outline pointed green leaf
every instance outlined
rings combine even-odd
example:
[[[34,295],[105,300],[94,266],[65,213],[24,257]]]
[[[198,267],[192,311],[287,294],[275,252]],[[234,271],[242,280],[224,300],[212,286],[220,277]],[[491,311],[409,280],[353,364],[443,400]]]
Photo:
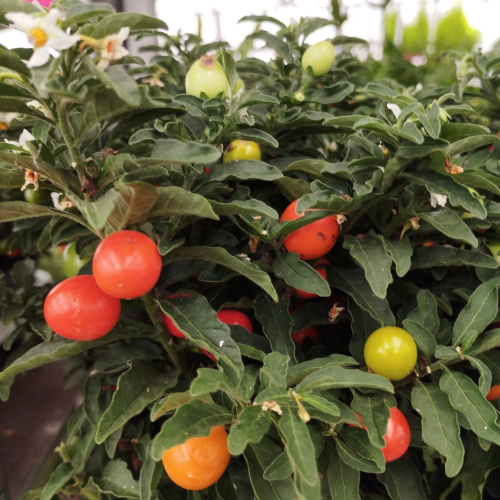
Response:
[[[250,406],[245,409],[239,414],[237,423],[231,426],[228,441],[228,446],[229,450],[232,455],[238,455],[242,454],[249,443],[258,443],[268,431],[272,421],[269,412],[263,412],[259,406]]]
[[[412,460],[408,456],[405,456],[393,462],[387,464],[385,472],[378,476],[380,480],[386,487],[391,500],[427,500],[422,481],[422,477],[421,473]]]
[[[328,284],[314,268],[299,258],[298,254],[291,252],[278,254],[273,263],[273,270],[275,275],[285,280],[287,284],[297,289],[310,293],[315,293],[320,296],[327,297],[331,295],[330,287]]]
[[[261,324],[265,335],[269,340],[273,350],[289,357],[292,364],[296,364],[295,349],[295,344],[291,338],[292,328],[292,321],[289,312],[289,298],[276,303],[272,302],[269,296],[259,296],[254,302],[255,315],[257,319]]]
[[[232,420],[232,414],[224,408],[215,404],[204,404],[199,400],[195,399],[179,408],[173,417],[167,420],[163,425],[160,431],[153,440],[152,455],[155,460],[161,460],[164,451],[183,443],[190,438],[208,436],[213,427],[225,425]]]
[[[412,390],[411,398],[412,404],[415,409],[422,417],[422,438],[426,444],[437,450],[440,454],[446,458],[445,470],[448,477],[455,477],[462,468],[465,452],[460,436],[460,430],[456,413],[450,403],[447,395],[440,390],[436,385],[419,383]]]
[[[476,384],[467,376],[461,373],[446,369],[440,380],[440,389],[448,395],[451,405],[459,412],[465,416],[470,424],[472,429],[478,436],[483,438],[496,444],[500,444],[500,428],[497,423],[497,412],[490,402],[487,401]]]
[[[329,458],[329,463],[327,471],[327,476],[330,493],[332,500],[360,500],[359,490],[360,476],[359,470],[352,467],[342,460],[335,446],[331,451]]]
[[[135,360],[131,362],[130,369],[125,372],[118,378],[117,389],[114,393],[111,403],[102,416],[99,422],[96,433],[96,440],[97,444],[103,443],[109,435],[127,423],[131,418],[140,413],[148,406],[162,396],[166,389],[174,386],[177,382],[178,371],[172,371],[167,373],[159,371],[152,366],[150,361],[142,360]]]
[[[386,295],[388,286],[393,282],[391,270],[391,259],[385,250],[383,243],[378,239],[372,236],[367,236],[361,239],[355,238],[347,234],[344,243],[344,248],[348,249],[353,259],[364,269],[366,278],[374,294],[380,299],[384,299]]]

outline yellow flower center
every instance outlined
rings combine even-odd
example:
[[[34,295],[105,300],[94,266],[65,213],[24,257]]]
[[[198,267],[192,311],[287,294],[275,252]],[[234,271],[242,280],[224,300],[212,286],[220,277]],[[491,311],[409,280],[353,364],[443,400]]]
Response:
[[[0,130],[8,130],[8,125],[4,122],[0,122]]]
[[[33,28],[28,34],[28,39],[30,43],[35,49],[41,47],[45,45],[48,39],[47,34],[40,28]]]

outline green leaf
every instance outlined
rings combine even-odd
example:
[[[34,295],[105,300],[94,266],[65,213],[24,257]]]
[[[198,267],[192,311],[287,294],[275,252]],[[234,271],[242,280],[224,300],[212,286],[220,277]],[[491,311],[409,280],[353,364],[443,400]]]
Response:
[[[323,397],[314,394],[310,394],[308,390],[304,393],[301,393],[300,396],[302,403],[306,403],[311,406],[319,410],[324,413],[334,416],[339,416],[341,413],[339,407],[334,402],[327,399]]]
[[[430,384],[424,384],[419,382],[413,389],[411,395],[412,405],[415,409],[422,417],[422,438],[426,444],[433,448],[446,458],[445,470],[448,477],[453,477],[457,475],[462,468],[465,451],[460,436],[460,429],[458,423],[456,412],[451,405],[447,395],[440,390],[437,386]]]
[[[120,196],[115,189],[111,189],[94,202],[87,201],[73,195],[68,195],[70,200],[82,213],[90,226],[95,231],[100,231],[105,227],[108,218],[113,212]]]
[[[299,475],[304,482],[312,486],[318,481],[318,473],[316,463],[314,447],[307,426],[298,415],[296,411],[287,405],[279,421],[278,427],[283,440],[288,457],[292,465],[295,475]]]
[[[57,466],[51,475],[50,478],[44,487],[41,495],[39,500],[51,500],[57,492],[61,490],[65,485],[68,482],[72,479],[73,474],[75,474],[74,466],[69,462],[63,462]]]
[[[353,259],[364,269],[366,278],[375,296],[381,299],[385,298],[389,284],[393,282],[391,270],[391,259],[386,252],[383,244],[379,239],[369,235],[361,239],[355,238],[349,235],[346,235],[343,247],[348,249]]]
[[[180,407],[172,418],[168,419],[163,425],[160,431],[153,440],[152,455],[155,460],[161,460],[164,451],[183,443],[193,437],[201,437],[208,436],[213,427],[225,425],[232,420],[232,414],[224,408],[215,404],[205,404],[196,399]]]
[[[151,421],[155,421],[166,413],[173,411],[195,399],[198,399],[204,403],[213,403],[213,399],[209,394],[198,397],[193,397],[188,390],[184,392],[179,392],[171,393],[165,397],[156,401],[151,410]]]
[[[416,342],[419,348],[429,360],[433,356],[437,346],[435,336],[439,328],[439,319],[437,311],[437,302],[433,295],[427,290],[420,290],[417,296],[418,307],[408,314],[406,319],[402,322],[404,327],[412,336]]]
[[[448,196],[450,203],[454,206],[458,206],[464,208],[478,218],[483,220],[486,216],[486,211],[479,199],[471,194],[468,189],[454,180],[452,175],[443,174],[428,170],[422,170],[411,174],[409,173],[402,174],[410,181],[426,187],[430,193],[441,194]]]
[[[428,223],[443,234],[453,239],[469,244],[477,249],[478,244],[478,240],[464,221],[460,217],[458,214],[446,207],[443,207],[439,209],[431,212],[426,212],[416,213],[415,215]]]
[[[449,145],[445,150],[447,155],[452,156],[464,153],[469,153],[473,150],[482,147],[492,144],[494,144],[500,140],[500,138],[491,134],[486,135],[476,135],[460,140]]]
[[[497,195],[500,195],[500,178],[485,171],[479,170],[472,170],[456,175],[454,177],[456,181],[468,187],[483,189],[491,192]]]
[[[491,387],[492,383],[492,374],[488,366],[484,362],[477,358],[470,356],[465,356],[465,359],[467,359],[475,369],[479,371],[480,375],[479,382],[479,387],[483,395],[487,395]]]
[[[221,151],[213,146],[193,141],[186,142],[175,139],[158,139],[156,142],[150,158],[143,158],[137,162],[141,165],[163,165],[188,164],[200,163],[201,164],[209,164],[213,163],[219,159],[221,155]]]
[[[295,349],[295,344],[291,338],[292,328],[292,321],[289,312],[289,308],[290,300],[286,299],[276,303],[272,302],[270,297],[260,295],[254,302],[255,315],[257,319],[261,324],[265,335],[269,340],[273,351],[280,353],[289,357],[292,364],[296,364]]]
[[[24,62],[19,57],[19,56],[12,51],[0,48],[0,67],[12,70],[24,76],[28,76],[29,77],[31,73]],[[5,3],[4,1],[2,7]]]
[[[491,132],[488,128],[481,125],[470,123],[450,123],[443,123],[441,129],[441,138],[446,140],[452,142],[462,139],[469,136],[475,136]]]
[[[117,13],[104,17],[96,26],[92,34],[94,38],[100,39],[112,34],[118,33],[122,27],[130,27],[130,34],[137,34],[143,32],[147,32],[160,29],[167,30],[168,28],[165,22],[159,19],[134,12],[135,13]]]
[[[220,165],[214,165],[211,169],[210,173],[207,178],[207,182],[213,182],[233,180],[250,180],[255,179],[263,181],[273,181],[281,178],[284,176],[278,168],[260,161],[254,160],[239,160]]]
[[[370,286],[365,277],[365,272],[361,269],[344,269],[328,265],[327,274],[328,281],[332,287],[338,288],[346,293],[364,310],[369,314],[382,326],[394,326],[396,321],[391,311],[387,300],[376,297],[372,294],[366,294],[366,291]]]
[[[291,464],[285,451],[276,457],[267,468],[264,472],[263,477],[268,481],[288,479],[292,475],[293,471]]]
[[[198,194],[192,193],[176,186],[169,186],[167,187],[160,187],[156,188],[158,195],[156,201],[150,210],[149,216],[152,218],[191,215],[203,218],[207,218],[215,220],[219,220],[208,200]]]
[[[330,287],[328,284],[314,268],[299,258],[298,254],[292,252],[288,252],[283,254],[278,254],[273,263],[273,270],[275,275],[285,280],[286,283],[294,288],[302,290],[309,293],[315,293],[320,296],[327,297],[331,295]]]
[[[239,80],[238,73],[237,73],[234,60],[230,53],[223,49],[221,51],[223,67],[229,83],[230,85],[231,93],[233,93]]]
[[[95,17],[99,17],[114,13],[114,9],[111,5],[104,3],[95,3],[91,4],[79,4],[73,5],[67,13],[66,18],[62,24],[62,28],[67,28],[72,26],[89,20]]]
[[[470,297],[466,306],[462,309],[455,322],[453,330],[453,346],[461,345],[466,341],[470,346],[478,335],[483,332],[488,325],[495,319],[498,309],[498,287],[500,283],[499,279],[492,279],[478,286]]]
[[[366,428],[370,442],[377,447],[382,449],[385,445],[385,441],[384,437],[387,430],[387,422],[390,416],[390,407],[395,406],[395,401],[393,397],[386,394],[367,395],[355,393],[351,406],[352,410],[361,415],[363,423]]]
[[[278,148],[279,144],[277,140],[270,134],[259,129],[239,129],[239,130],[232,132],[226,136],[226,141],[231,141],[235,139],[239,139],[251,141],[264,144],[271,147]]]
[[[287,374],[291,368],[287,367],[290,360],[289,356],[277,352],[273,352],[265,355],[263,362],[263,366],[259,372],[259,376],[262,388],[276,387],[287,388]]]
[[[288,43],[284,42],[281,38],[265,31],[261,30],[250,34],[247,36],[247,40],[260,39],[266,42],[266,46],[276,50],[276,51],[281,57],[287,61],[292,61],[292,56],[289,49]]]
[[[478,436],[483,438],[496,444],[500,444],[500,428],[497,423],[497,412],[490,402],[487,401],[475,383],[467,375],[446,369],[439,383],[440,389],[448,395],[451,405],[459,412],[465,416],[470,424],[472,429]]]
[[[339,82],[330,86],[322,87],[321,89],[315,90],[306,93],[306,100],[315,103],[328,105],[329,104],[334,104],[340,102],[353,92],[355,88],[353,84],[348,82]]]
[[[264,437],[259,443],[248,445],[244,453],[244,457],[247,463],[249,475],[256,499],[259,500],[289,500],[296,497],[291,477],[279,480],[270,481],[264,480],[264,472],[282,452],[283,450],[268,437]]]
[[[467,250],[440,245],[433,245],[430,247],[419,247],[415,249],[414,257],[412,260],[412,269],[427,269],[436,267],[455,266],[464,266],[468,265],[480,268],[497,269],[498,265],[497,261],[491,256],[481,252]]]
[[[286,383],[284,387],[297,385],[301,381],[307,376],[315,372],[320,369],[327,368],[331,366],[345,366],[345,367],[358,365],[352,357],[339,354],[333,354],[327,357],[312,359],[293,366],[288,369],[288,373],[286,375]]]
[[[167,255],[164,260],[164,264],[186,259],[197,259],[209,261],[226,267],[246,277],[260,287],[270,295],[273,300],[278,300],[277,294],[275,289],[268,274],[258,269],[256,265],[230,255],[224,248],[210,247],[182,247],[174,250]]]
[[[85,65],[89,73],[94,76],[106,86],[115,92],[118,97],[132,107],[136,107],[140,105],[141,101],[141,96],[139,91],[139,87],[135,80],[120,66],[112,66],[105,71],[100,70],[89,56],[88,56],[85,60]]]
[[[426,114],[421,106],[417,107],[414,112],[417,117],[428,133],[432,138],[437,139],[440,137],[441,127],[441,122],[439,117],[440,111],[439,106],[435,100],[432,104],[431,108]]]
[[[111,403],[103,414],[97,426],[96,439],[97,444],[101,444],[114,432],[125,425],[131,418],[140,413],[148,406],[162,396],[166,389],[173,387],[177,382],[178,372],[172,371],[167,373],[159,371],[152,366],[150,361],[142,360],[135,360],[130,363],[130,368],[118,378],[117,389],[114,393]]]
[[[327,472],[327,477],[330,493],[332,500],[360,500],[359,490],[360,476],[359,470],[352,467],[342,460],[335,446],[331,451],[329,457],[329,462]]]
[[[252,90],[244,93],[238,105],[238,109],[242,109],[250,106],[257,105],[265,105],[269,104],[278,105],[280,101],[274,97],[270,95],[261,93],[257,91]]]
[[[126,338],[130,338],[130,332],[124,330],[111,333],[98,340],[92,341],[75,342],[62,339],[51,340],[50,342],[43,342],[30,349],[3,370],[0,374],[0,381],[26,371],[46,364],[55,361],[67,358],[88,350],[97,347]]]
[[[148,445],[145,453],[146,457],[141,467],[139,480],[140,500],[153,500],[154,498],[153,490],[156,486],[159,475],[163,470],[161,462],[155,461],[152,456],[151,452],[152,448],[152,441]]]
[[[411,265],[411,259],[413,252],[412,246],[408,237],[405,237],[400,240],[387,240],[380,236],[376,236],[382,240],[385,250],[394,262],[396,268],[396,272],[399,277],[405,276],[410,269]]]
[[[140,223],[145,221],[150,210],[158,199],[158,194],[156,189],[150,184],[143,182],[133,182],[126,184],[120,184],[116,186],[118,195],[114,200],[114,208],[107,218],[105,226],[107,234],[124,229],[129,225]]]
[[[220,390],[233,395],[238,395],[238,394],[230,380],[222,371],[211,369],[199,368],[197,371],[197,375],[191,383],[189,392],[193,398],[197,398],[199,396],[216,392]]]
[[[380,480],[386,487],[391,500],[427,500],[427,496],[425,493],[421,473],[412,460],[407,455],[386,465],[386,471],[378,476]]]
[[[348,427],[343,429],[341,433],[336,437],[335,442],[336,448],[339,455],[343,462],[353,468],[363,472],[379,474],[385,470],[385,460],[381,450],[373,445],[368,438],[367,432],[360,428],[354,427]]]
[[[308,389],[323,390],[338,388],[347,388],[352,387],[382,390],[393,394],[394,390],[392,383],[384,377],[370,373],[355,369],[347,369],[340,366],[329,366],[331,367],[321,369],[305,377],[296,387],[296,391],[303,391]]]
[[[483,500],[483,489],[487,478],[491,471],[500,467],[500,448],[496,447],[492,447],[487,451],[483,450],[476,439],[471,439],[467,452],[467,460],[460,476],[462,485],[461,500]]]
[[[118,498],[136,499],[140,499],[139,486],[137,481],[133,478],[132,473],[127,467],[126,461],[118,460],[114,460],[107,463],[103,470],[100,478],[91,477],[86,487],[97,486],[102,493],[110,494]]]
[[[206,298],[202,295],[195,296],[171,298],[159,302],[162,312],[172,319],[175,325],[189,340],[206,349],[216,357],[218,361],[224,368],[227,374],[233,381],[239,379],[244,371],[239,348],[230,335],[228,326],[218,320],[216,312],[210,306]]]
[[[263,412],[259,406],[251,406],[244,409],[238,416],[238,423],[231,425],[228,441],[228,446],[229,450],[232,455],[238,455],[242,454],[249,443],[258,443],[268,431],[272,421],[269,412]]]
[[[279,219],[278,213],[271,207],[267,204],[259,200],[251,199],[245,200],[235,200],[230,202],[224,203],[211,200],[207,200],[210,204],[215,214],[220,215],[240,215],[261,216],[268,217],[275,220]]]

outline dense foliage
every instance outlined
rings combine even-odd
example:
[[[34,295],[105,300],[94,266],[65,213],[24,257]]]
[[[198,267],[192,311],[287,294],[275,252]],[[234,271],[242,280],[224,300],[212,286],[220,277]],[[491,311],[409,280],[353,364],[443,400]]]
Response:
[[[398,67],[375,68],[354,56],[364,41],[340,36],[331,41],[337,52],[333,66],[323,77],[300,64],[310,34],[332,21],[306,18],[291,26],[261,15],[241,20],[258,24],[254,33],[233,53],[223,43],[205,44],[195,35],[168,35],[164,22],[137,14],[114,14],[108,5],[59,0],[54,5],[66,15],[61,26],[79,40],[40,66],[29,49],[0,50],[0,112],[5,113],[0,150],[0,223],[3,269],[0,306],[3,323],[17,326],[3,344],[0,396],[6,400],[15,375],[56,360],[68,359],[68,378],[83,385],[84,401],[69,419],[65,441],[57,448],[62,460],[43,489],[26,494],[23,499],[81,498],[94,499],[333,500],[475,500],[499,494],[487,474],[500,467],[498,403],[485,399],[492,385],[500,385],[500,329],[496,329],[500,276],[496,254],[500,240],[499,60],[481,54],[448,53],[459,69],[446,77],[451,83],[406,87],[397,81]],[[54,282],[72,274],[92,274],[91,258],[103,238],[124,229],[138,230],[153,239],[162,257],[161,275],[154,289],[138,299],[122,300],[119,322],[109,334],[91,341],[72,341],[52,333],[43,316],[43,301],[54,283],[42,284],[37,268],[51,271]],[[192,437],[206,437],[218,425],[228,430],[229,466],[217,484],[192,493],[175,485],[163,471],[162,453]],[[363,353],[367,336],[382,326],[399,326],[411,334],[419,349],[415,369],[396,383],[367,370]],[[337,241],[325,260],[307,262],[285,249],[282,241],[296,230],[334,215],[340,226]],[[186,95],[184,81],[190,66],[207,53],[215,53],[229,83],[225,98]],[[386,463],[383,451],[388,419],[396,406],[411,429],[411,447],[400,459]],[[154,33],[160,39],[151,64],[119,51],[124,38]],[[259,143],[263,159],[222,161],[223,150],[235,139]],[[0,1],[0,23],[9,24],[6,14],[16,12],[45,16],[36,6],[15,0]],[[246,313],[254,330],[220,321],[216,312],[231,308]],[[269,64],[248,54],[256,39],[275,51]],[[301,217],[280,222],[280,214],[294,200]],[[395,77],[371,82],[373,72]],[[301,239],[305,250],[316,244],[310,238]],[[140,283],[146,278],[142,272],[133,277]],[[36,51],[40,33],[32,33]],[[272,24],[276,35],[261,29]],[[311,295],[301,300],[296,289]]]

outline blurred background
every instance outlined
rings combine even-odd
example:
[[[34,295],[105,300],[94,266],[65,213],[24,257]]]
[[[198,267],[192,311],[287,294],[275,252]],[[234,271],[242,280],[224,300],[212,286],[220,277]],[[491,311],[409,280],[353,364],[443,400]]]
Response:
[[[499,38],[497,21],[500,17],[500,0],[256,0],[230,3],[226,0],[186,0],[180,3],[169,0],[108,0],[118,11],[138,11],[156,15],[168,23],[170,33],[182,32],[200,33],[207,43],[223,40],[236,48],[242,43],[245,37],[255,29],[255,24],[247,22],[237,23],[241,18],[248,15],[266,15],[274,17],[287,24],[306,16],[335,19],[339,25],[326,27],[312,34],[308,41],[312,43],[338,34],[361,37],[370,42],[369,54],[377,59],[382,59],[385,42],[392,43],[409,57],[442,52],[446,50],[469,50],[474,46],[480,46],[487,50],[492,49]],[[25,36],[7,28],[0,33],[0,44],[10,47],[26,46]],[[263,51],[261,57],[266,58],[273,54]],[[41,4],[48,4],[52,0],[41,0]],[[265,28],[272,31],[267,22]],[[417,64],[425,61],[415,59]],[[88,4],[94,0],[85,0]]]

